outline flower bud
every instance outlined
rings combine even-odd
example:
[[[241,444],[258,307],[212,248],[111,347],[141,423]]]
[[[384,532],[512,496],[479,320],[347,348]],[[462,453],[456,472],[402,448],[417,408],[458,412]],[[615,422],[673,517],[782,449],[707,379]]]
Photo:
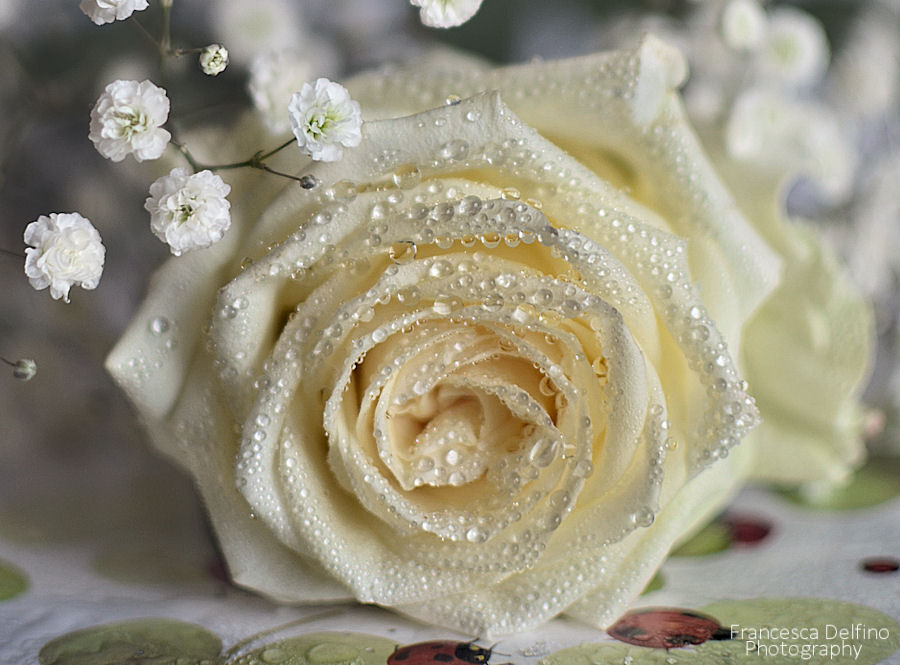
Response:
[[[228,65],[229,59],[228,52],[226,48],[219,44],[211,44],[203,49],[199,57],[199,63],[201,68],[204,73],[210,76],[215,76],[224,71]]]

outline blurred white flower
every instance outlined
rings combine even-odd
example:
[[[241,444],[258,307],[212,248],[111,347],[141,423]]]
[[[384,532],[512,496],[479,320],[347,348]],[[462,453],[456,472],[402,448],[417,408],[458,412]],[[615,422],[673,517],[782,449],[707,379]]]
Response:
[[[230,204],[226,198],[231,188],[218,176],[207,170],[192,174],[183,168],[175,168],[169,174],[158,179],[151,185],[144,207],[151,214],[151,229],[154,234],[169,245],[172,254],[178,256],[186,252],[207,247],[220,240],[231,223]]]
[[[825,105],[792,99],[771,90],[757,88],[749,90],[738,97],[733,106],[725,128],[725,141],[727,152],[732,158],[769,171],[779,177],[788,177],[801,174],[810,178],[830,203],[838,203],[849,195],[857,162],[854,150],[842,131],[836,115]]]
[[[887,302],[897,297],[896,283],[900,275],[900,197],[896,196],[900,188],[900,154],[889,154],[869,165],[869,177],[856,201],[852,213],[853,223],[843,241],[850,269],[856,281],[866,292],[881,302]]]
[[[13,376],[17,379],[24,381],[28,381],[36,375],[37,371],[36,362],[32,359],[21,359],[13,363]]]
[[[447,28],[461,25],[470,19],[479,10],[483,0],[410,0],[412,5],[420,8],[420,20],[426,26],[434,28]]]
[[[759,53],[759,72],[763,80],[773,83],[790,87],[800,87],[814,84],[825,74],[829,61],[829,48],[827,38],[821,24],[816,18],[804,11],[790,7],[778,7],[770,12],[767,33]]]
[[[229,54],[227,49],[219,44],[210,44],[201,51],[199,58],[199,63],[201,68],[204,73],[211,76],[215,76],[224,71],[228,65],[229,59]]]
[[[301,149],[317,161],[338,161],[342,155],[341,147],[354,147],[360,144],[362,119],[360,105],[350,98],[348,91],[344,87],[325,78],[318,78],[314,85],[305,83],[299,92],[294,93],[290,100],[289,111],[291,127]]]
[[[82,0],[80,4],[81,11],[91,19],[95,24],[99,25],[127,19],[136,11],[142,11],[148,7],[148,0]]]
[[[105,251],[100,235],[88,219],[77,213],[52,213],[48,216],[42,216],[27,225],[24,232],[24,242],[32,247],[26,248],[25,272],[32,287],[38,290],[50,287],[51,297],[69,302],[69,290],[74,284],[86,289],[94,289],[98,284],[103,270]]]
[[[764,11],[756,0],[730,0],[723,9],[720,18],[720,32],[723,42],[732,49],[740,51],[748,51],[753,50],[759,46],[765,34],[766,28],[766,16]]]
[[[252,0],[252,2],[239,1],[217,2],[209,3],[214,33],[221,42],[227,45],[231,58],[236,62],[246,63],[263,50],[277,50],[297,46],[298,40],[303,43],[305,31],[297,3],[286,0]]]
[[[251,63],[248,90],[254,105],[262,115],[267,128],[274,134],[284,133],[290,129],[290,122],[285,109],[293,93],[312,77],[312,62],[294,49],[282,49],[275,51],[268,51],[257,56]]]
[[[162,155],[171,137],[170,133],[161,127],[168,119],[169,103],[165,90],[146,80],[140,83],[128,80],[118,80],[109,84],[92,109],[89,137],[101,155],[115,162],[121,161],[129,154],[133,154],[137,161],[157,159]]]

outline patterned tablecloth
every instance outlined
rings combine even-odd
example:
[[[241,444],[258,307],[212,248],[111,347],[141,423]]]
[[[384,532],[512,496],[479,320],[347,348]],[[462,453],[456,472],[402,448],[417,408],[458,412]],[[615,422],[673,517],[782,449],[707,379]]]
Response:
[[[41,492],[20,491],[20,499],[4,504],[0,519],[0,663],[11,663],[61,663],[221,663],[237,657],[239,663],[382,663],[399,645],[437,639],[467,642],[478,637],[416,624],[379,608],[348,605],[305,608],[279,606],[230,585],[188,482],[162,463],[142,456],[140,468],[88,485],[76,473],[32,477],[45,487]],[[832,508],[812,507],[785,495],[759,490],[744,491],[722,517],[671,556],[635,608],[669,606],[711,614],[727,632],[700,644],[667,649],[662,646],[714,637],[696,628],[701,618],[685,616],[677,627],[664,622],[672,614],[634,615],[606,633],[562,618],[535,632],[499,639],[490,662],[546,663],[710,663],[739,662],[900,663],[900,628],[900,573],[895,570],[900,552],[900,503],[897,474],[880,463],[862,474],[853,488],[831,501]],[[309,619],[228,652],[244,639],[304,617]],[[762,627],[793,631],[793,641],[761,634]],[[106,623],[128,621],[113,631]],[[283,641],[289,637],[311,634],[309,638]]]

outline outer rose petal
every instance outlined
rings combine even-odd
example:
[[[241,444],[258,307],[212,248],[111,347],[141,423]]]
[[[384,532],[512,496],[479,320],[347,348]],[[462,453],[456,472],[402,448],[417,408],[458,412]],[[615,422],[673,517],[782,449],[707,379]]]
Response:
[[[561,61],[540,62],[475,72],[434,71],[412,68],[360,75],[345,85],[364,108],[364,119],[393,116],[439,105],[451,94],[462,96],[485,90],[498,90],[514,112],[543,135],[618,186],[629,189],[633,198],[664,214],[663,227],[691,240],[691,267],[694,278],[702,284],[706,304],[731,345],[739,344],[739,328],[777,283],[779,259],[758,237],[722,184],[689,125],[675,90],[686,75],[686,64],[678,52],[650,35],[634,50],[609,52]],[[633,82],[633,88],[621,95],[625,81]]]
[[[782,285],[747,324],[742,355],[748,378],[766,418],[750,439],[758,452],[754,475],[760,479],[788,484],[808,482],[840,482],[863,459],[864,451],[861,445],[862,413],[857,397],[869,373],[869,362],[874,336],[874,323],[871,310],[832,255],[810,229],[797,225],[784,228],[791,247]]]
[[[787,167],[774,174],[766,168],[756,169],[728,158],[719,137],[712,133],[703,137],[721,175],[732,184],[742,210],[754,221],[761,235],[784,259],[781,284],[746,325],[740,361],[763,413],[763,424],[748,437],[748,444],[757,451],[752,473],[755,478],[784,484],[841,482],[864,457],[860,396],[869,376],[874,337],[874,320],[871,307],[835,257],[810,228],[805,228],[799,221],[787,219],[784,214],[787,187],[800,173]]]

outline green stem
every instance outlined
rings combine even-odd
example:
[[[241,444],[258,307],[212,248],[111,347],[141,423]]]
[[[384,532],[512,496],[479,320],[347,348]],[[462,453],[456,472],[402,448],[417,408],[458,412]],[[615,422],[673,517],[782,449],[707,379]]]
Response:
[[[171,11],[173,0],[162,0],[161,4],[162,20],[162,24],[161,37],[158,45],[161,61],[161,81],[162,87],[166,87],[168,72],[168,57],[172,54],[171,45]]]
[[[265,160],[294,143],[294,139],[289,140],[275,148],[266,152],[260,151],[248,159],[231,163],[219,164],[204,164],[196,160],[185,145],[172,138],[170,142],[181,152],[195,173],[202,170],[216,171],[231,170],[242,168],[255,168],[282,177],[290,179],[302,184],[308,188],[309,178],[295,175],[276,170],[264,164]]]
[[[161,49],[161,45],[157,40],[143,25],[133,14],[129,19],[138,29],[157,49]]]
[[[293,138],[280,145],[274,149],[259,156],[259,161],[262,161],[270,157],[291,145],[295,142],[295,138]]]

